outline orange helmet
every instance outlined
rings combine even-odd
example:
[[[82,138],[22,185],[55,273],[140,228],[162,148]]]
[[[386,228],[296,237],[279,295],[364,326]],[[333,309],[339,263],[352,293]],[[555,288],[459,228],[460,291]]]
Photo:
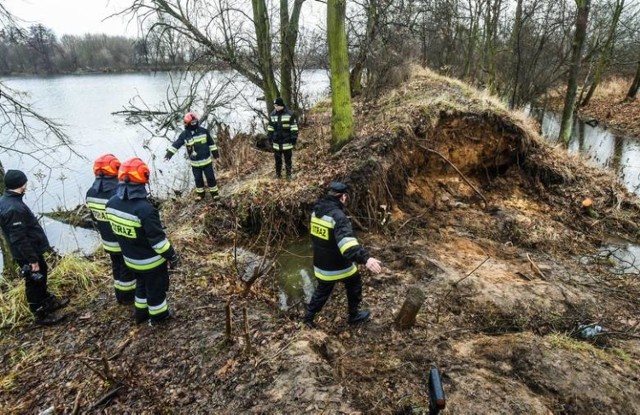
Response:
[[[191,124],[194,123],[195,120],[195,124],[196,126],[199,120],[198,117],[195,113],[191,112],[190,112],[186,114],[185,115],[183,119],[184,125],[186,126],[193,125]]]
[[[148,167],[141,159],[136,157],[137,158],[132,158],[124,162],[120,167],[118,173],[118,177],[119,181],[123,182],[127,182],[141,184],[145,184],[149,182],[150,171]]]
[[[115,177],[118,175],[118,171],[121,165],[120,161],[112,154],[104,154],[96,159],[94,163],[93,168],[95,176],[104,176]]]

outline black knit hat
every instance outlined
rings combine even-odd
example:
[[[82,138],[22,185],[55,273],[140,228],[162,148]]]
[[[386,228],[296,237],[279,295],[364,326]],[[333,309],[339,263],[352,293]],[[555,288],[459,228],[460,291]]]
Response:
[[[22,171],[18,170],[7,170],[4,179],[4,183],[6,188],[11,190],[13,189],[17,189],[23,186],[27,181],[27,177]]]
[[[285,106],[285,105],[284,101],[282,97],[277,97],[274,101],[274,105]]]

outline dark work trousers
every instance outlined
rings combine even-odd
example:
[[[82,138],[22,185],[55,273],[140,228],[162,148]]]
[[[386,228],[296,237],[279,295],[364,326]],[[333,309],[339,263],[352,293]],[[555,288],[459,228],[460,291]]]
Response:
[[[192,171],[194,178],[196,187],[196,191],[198,195],[203,196],[205,191],[205,183],[204,178],[206,178],[207,185],[210,191],[214,196],[218,194],[218,189],[214,172],[213,167],[213,162],[204,166],[198,167],[192,167]]]
[[[315,278],[318,283],[311,300],[307,306],[307,310],[312,313],[318,313],[323,307],[329,298],[334,286],[338,282],[343,282],[345,287],[348,303],[348,310],[349,314],[354,314],[358,311],[362,298],[362,280],[359,272],[352,276],[344,279],[333,281],[326,281]]]
[[[137,324],[142,323],[148,319],[152,321],[158,321],[168,317],[168,307],[166,299],[166,295],[169,285],[169,275],[167,262],[151,270],[143,272],[137,271],[132,271],[136,278],[135,303],[135,319]]]
[[[286,175],[289,177],[292,173],[292,155],[293,149],[286,150],[282,150],[282,151],[274,149],[274,153],[276,173],[277,177],[281,177],[282,167],[282,156],[284,155],[285,164],[286,168]]]
[[[121,304],[133,304],[135,296],[136,278],[132,272],[125,264],[122,254],[118,253],[109,253],[111,259],[113,276],[114,278],[114,289],[117,302]]]
[[[25,279],[25,289],[27,301],[31,312],[34,313],[42,306],[50,295],[47,290],[48,267],[42,255],[38,256],[38,263],[40,268],[39,273],[43,275],[43,278],[38,281],[34,281],[28,278]],[[20,261],[18,265],[21,267],[27,263]]]

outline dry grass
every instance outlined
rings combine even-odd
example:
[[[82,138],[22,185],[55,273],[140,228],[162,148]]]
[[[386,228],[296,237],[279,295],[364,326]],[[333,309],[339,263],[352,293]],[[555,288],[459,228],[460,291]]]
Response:
[[[100,282],[104,282],[105,269],[103,265],[84,258],[72,255],[68,255],[63,257],[55,264],[51,268],[48,278],[48,292],[60,297],[68,297],[73,294],[83,293],[82,299],[92,298],[97,292],[95,288]],[[22,279],[14,279],[10,280],[3,280],[0,289],[0,328],[12,328],[31,319],[32,315],[29,310],[26,298],[24,283]]]

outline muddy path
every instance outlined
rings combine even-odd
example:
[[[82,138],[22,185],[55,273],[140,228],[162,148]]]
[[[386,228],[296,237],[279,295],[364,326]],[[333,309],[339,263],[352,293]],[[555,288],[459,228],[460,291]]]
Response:
[[[65,326],[46,329],[25,326],[1,332],[2,376],[0,403],[4,413],[36,413],[53,406],[58,413],[346,413],[428,413],[427,374],[433,365],[441,369],[448,400],[446,414],[559,414],[640,413],[640,281],[637,275],[616,275],[596,251],[607,234],[637,240],[640,209],[637,200],[617,184],[612,176],[547,147],[525,120],[507,112],[500,105],[461,84],[420,71],[408,83],[386,95],[385,99],[359,108],[359,137],[335,155],[329,153],[326,106],[319,106],[302,135],[293,163],[297,172],[292,183],[274,180],[270,156],[253,153],[252,171],[222,173],[221,182],[223,206],[195,205],[184,199],[164,203],[162,215],[168,226],[169,237],[186,261],[172,278],[169,301],[178,317],[161,330],[131,325],[130,310],[114,305],[106,269],[98,290],[84,300],[77,296]],[[386,267],[380,275],[364,273],[364,302],[372,311],[372,321],[354,328],[346,323],[346,298],[339,286],[319,316],[317,331],[301,327],[302,305],[283,311],[277,305],[277,267],[264,266],[249,289],[242,279],[247,264],[235,257],[237,246],[272,259],[287,240],[305,235],[310,208],[330,180],[348,180],[354,189],[350,211],[360,240]],[[413,328],[401,331],[392,325],[409,287],[419,287],[427,297]],[[609,331],[588,339],[579,338],[579,325],[595,323]],[[586,213],[580,205],[585,197],[591,198],[598,217]]]

